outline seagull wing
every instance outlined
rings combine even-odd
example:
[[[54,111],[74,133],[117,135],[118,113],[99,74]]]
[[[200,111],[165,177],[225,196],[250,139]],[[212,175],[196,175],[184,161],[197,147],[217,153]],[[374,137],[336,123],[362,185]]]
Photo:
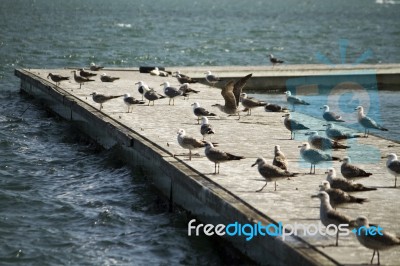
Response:
[[[379,128],[378,124],[371,118],[366,116],[364,117],[359,121],[361,125],[365,128],[375,128],[379,129]]]
[[[388,165],[388,167],[389,169],[399,174],[400,174],[400,161],[394,161],[392,162]]]
[[[247,82],[252,76],[252,74],[249,74],[244,77],[243,77],[234,83],[233,93],[235,97],[236,102],[236,106],[238,106],[241,93],[242,93],[242,89],[243,89]]]

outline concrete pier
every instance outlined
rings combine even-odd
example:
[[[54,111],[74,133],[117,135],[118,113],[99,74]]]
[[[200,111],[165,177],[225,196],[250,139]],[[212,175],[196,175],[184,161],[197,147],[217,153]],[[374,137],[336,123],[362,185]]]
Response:
[[[189,211],[202,223],[223,224],[238,222],[243,224],[260,222],[264,225],[281,222],[287,224],[302,223],[306,225],[319,224],[319,200],[310,197],[318,191],[318,184],[327,177],[324,173],[327,167],[335,167],[340,177],[340,162],[317,165],[317,175],[309,175],[309,165],[300,158],[298,146],[307,138],[299,133],[296,140],[289,140],[290,134],[283,125],[282,113],[267,113],[261,108],[253,110],[252,116],[229,117],[212,108],[212,104],[224,102],[219,90],[202,84],[191,85],[201,93],[191,95],[189,100],[175,99],[175,106],[168,106],[168,98],[155,101],[155,106],[140,105],[134,107],[132,113],[126,113],[127,109],[121,97],[104,103],[104,107],[100,112],[98,103],[94,103],[90,95],[93,91],[109,95],[118,95],[129,93],[137,99],[142,99],[134,83],[141,79],[162,94],[161,82],[168,81],[174,86],[179,86],[175,77],[153,77],[134,69],[125,70],[111,69],[104,70],[107,74],[122,78],[112,83],[102,83],[97,75],[95,81],[79,86],[73,79],[70,69],[17,69],[14,74],[21,79],[21,90],[34,96],[59,115],[72,122],[81,130],[106,148],[117,148],[122,156],[131,166],[141,166],[156,187],[174,203]],[[268,265],[356,265],[369,263],[373,252],[359,244],[353,233],[339,238],[339,247],[334,246],[335,237],[317,235],[313,236],[290,236],[283,241],[281,237],[258,236],[247,242],[244,236],[234,237],[225,236],[236,248],[259,264]],[[354,218],[360,215],[366,215],[372,223],[378,224],[389,232],[400,234],[400,215],[399,209],[400,188],[393,188],[395,178],[387,172],[383,156],[390,152],[400,154],[400,145],[382,138],[372,136],[348,142],[353,157],[358,156],[368,159],[366,163],[357,165],[373,173],[372,177],[358,181],[366,186],[377,187],[376,191],[353,193],[357,197],[369,198],[365,204],[346,205],[337,209]],[[192,102],[198,102],[207,109],[219,115],[210,121],[216,131],[211,141],[219,143],[219,149],[246,157],[242,160],[221,164],[220,175],[213,175],[214,165],[204,155],[204,150],[198,150],[199,155],[188,160],[188,151],[181,148],[176,141],[177,129],[184,128],[188,135],[201,139],[200,128],[192,112]],[[289,171],[302,173],[291,180],[281,180],[276,192],[272,182],[260,193],[254,192],[265,183],[255,167],[251,167],[257,157],[263,157],[272,163],[274,145],[280,145],[290,163]],[[263,77],[263,70],[256,68],[208,68],[179,68],[181,72],[196,77],[204,77],[203,73],[209,69],[219,74],[224,78],[235,78],[254,72],[255,79]],[[381,263],[385,265],[399,265],[400,247],[381,252]],[[322,130],[322,120],[296,113],[297,118],[305,121],[313,130]],[[70,81],[63,82],[58,86],[46,78],[49,72],[70,76]],[[332,151],[335,156],[344,157],[349,151]],[[251,81],[247,87],[253,89]]]

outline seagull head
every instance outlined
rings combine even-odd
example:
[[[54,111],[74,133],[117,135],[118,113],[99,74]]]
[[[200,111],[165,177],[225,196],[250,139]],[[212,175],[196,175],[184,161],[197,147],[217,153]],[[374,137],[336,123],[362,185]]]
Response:
[[[357,217],[355,221],[357,225],[358,226],[362,226],[369,227],[369,223],[368,219],[364,216],[361,216]]]
[[[290,119],[291,118],[291,114],[289,113],[284,114],[282,117],[284,117]]]
[[[256,162],[253,164],[252,165],[253,168],[255,165],[261,165],[265,163],[265,159],[261,157],[260,157],[258,158],[257,158]]]
[[[106,73],[102,73],[101,76],[103,76],[103,77],[108,75]]]
[[[49,73],[47,77],[47,79],[52,76],[54,75],[51,73]]]
[[[94,96],[98,93],[95,92],[92,92],[90,95]]]
[[[125,93],[124,95],[124,99],[128,98],[129,96],[130,98],[130,94],[129,93]]]
[[[210,71],[208,71],[205,73],[204,74],[208,75],[212,75],[212,72]]]
[[[333,168],[328,168],[328,171],[324,173],[328,174],[327,175],[327,180],[331,179],[336,177],[336,170]]]
[[[325,191],[321,191],[316,195],[312,195],[311,198],[318,198],[322,201],[328,201],[329,203],[329,196]]]
[[[306,150],[310,149],[310,147],[309,143],[304,143],[301,145],[297,147],[302,149],[300,150]]]
[[[214,104],[210,106],[215,107],[216,107],[221,110],[222,110],[223,106],[220,104]]]
[[[350,163],[351,161],[350,157],[346,156],[344,157],[343,157],[341,161],[344,163]]]
[[[324,180],[324,182],[323,180],[319,186],[320,190],[321,191],[325,191],[331,188],[330,183],[328,181]]]
[[[93,62],[91,62],[90,64],[91,66],[95,66],[97,65]]]
[[[185,135],[185,130],[183,129],[179,129],[177,132],[177,134],[181,136]]]
[[[191,106],[193,106],[193,109],[195,109],[201,106],[200,105],[198,102],[194,102]]]
[[[275,151],[275,153],[282,150],[280,150],[280,145],[275,145],[274,149]]]
[[[364,110],[362,106],[359,106],[357,107],[353,110],[357,110],[359,113],[363,113]]]
[[[322,126],[326,126],[327,129],[331,129],[335,127],[334,126],[332,123],[329,123]]]
[[[391,153],[387,155],[388,161],[390,161],[397,160],[397,155],[393,153]]]
[[[209,122],[207,117],[202,117],[202,125],[208,124]]]
[[[287,96],[291,96],[291,92],[289,91],[285,91],[285,93]]]
[[[245,99],[246,97],[247,99],[247,94],[245,93],[241,93],[240,97]]]
[[[212,148],[215,146],[209,141],[205,141],[205,148],[208,149]]]
[[[322,105],[324,106],[319,109],[325,110],[323,111],[325,112],[329,112],[330,109],[328,105]]]
[[[275,57],[274,56],[273,54],[269,54],[269,56],[271,59]]]

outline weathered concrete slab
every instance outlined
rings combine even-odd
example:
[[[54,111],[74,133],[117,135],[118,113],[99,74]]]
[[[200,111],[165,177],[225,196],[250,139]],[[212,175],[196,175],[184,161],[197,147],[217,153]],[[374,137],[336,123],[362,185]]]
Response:
[[[133,164],[142,164],[151,167],[148,171],[154,176],[154,184],[168,196],[172,192],[174,201],[210,222],[254,221],[292,223],[297,222],[306,224],[319,223],[319,201],[309,198],[318,191],[318,186],[325,177],[325,169],[332,166],[339,170],[340,162],[318,166],[316,175],[308,175],[309,166],[300,159],[298,147],[306,137],[299,134],[297,140],[289,140],[290,134],[284,127],[282,113],[265,113],[262,109],[254,110],[252,116],[244,116],[239,120],[235,117],[227,117],[210,106],[215,103],[223,103],[220,90],[199,84],[191,86],[201,91],[198,95],[190,95],[190,100],[176,99],[175,106],[169,106],[167,99],[156,101],[154,106],[135,106],[132,113],[126,113],[126,107],[121,98],[106,102],[102,111],[98,111],[99,105],[93,102],[89,94],[93,92],[115,95],[128,93],[137,98],[141,98],[134,83],[141,79],[162,93],[161,83],[166,80],[176,87],[178,83],[174,77],[162,78],[140,73],[134,69],[130,71],[106,70],[107,74],[122,77],[114,83],[102,83],[97,76],[96,81],[83,85],[81,90],[73,80],[70,70],[64,69],[34,70],[26,71],[19,70],[15,73],[21,78],[23,90],[46,99],[45,103],[68,119],[90,125],[84,131],[108,148],[118,144],[125,150],[135,149],[139,153],[131,157]],[[361,246],[354,236],[350,235],[339,239],[339,247],[330,246],[335,242],[334,238],[318,236],[312,237],[291,238],[285,241],[265,237],[246,242],[241,239],[229,239],[244,253],[261,263],[267,264],[330,265],[341,264],[350,265],[368,263],[373,252]],[[399,209],[400,188],[394,189],[394,178],[387,173],[384,160],[379,157],[390,152],[400,153],[399,145],[384,139],[372,136],[368,139],[362,138],[349,143],[352,157],[372,158],[368,163],[359,165],[373,173],[373,177],[360,181],[367,186],[378,187],[377,191],[355,193],[356,196],[369,198],[368,202],[362,205],[350,205],[338,208],[342,212],[354,218],[359,215],[366,215],[372,223],[377,223],[390,232],[400,234],[400,215]],[[211,140],[220,143],[219,148],[235,154],[245,156],[244,160],[221,164],[220,175],[213,175],[214,165],[204,157],[203,149],[190,161],[181,153],[188,153],[177,144],[176,133],[179,128],[185,129],[189,135],[201,138],[199,126],[192,112],[191,104],[196,101],[204,107],[220,115],[210,121],[217,131]],[[262,156],[272,163],[273,149],[278,143],[290,162],[290,171],[303,173],[299,177],[278,182],[278,190],[274,192],[272,182],[260,193],[254,192],[264,184],[255,167],[251,168],[257,157]],[[381,263],[387,265],[398,265],[400,252],[398,248],[381,252]],[[71,81],[64,82],[58,87],[45,79],[49,71],[71,76]],[[229,73],[233,77],[245,75],[254,71],[256,76],[263,73],[251,68],[237,69],[220,67],[220,73]],[[316,130],[322,130],[322,121],[296,113],[297,118],[307,121],[307,125]],[[335,156],[344,157],[347,151],[334,151]],[[196,74],[188,68],[179,68],[182,73]],[[204,205],[206,209],[196,212],[200,205]]]

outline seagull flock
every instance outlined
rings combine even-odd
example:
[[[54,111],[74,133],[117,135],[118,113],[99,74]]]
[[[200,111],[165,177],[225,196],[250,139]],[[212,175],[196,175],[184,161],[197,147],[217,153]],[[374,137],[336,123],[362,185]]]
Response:
[[[369,200],[364,197],[355,197],[348,193],[354,192],[373,191],[378,189],[373,187],[367,187],[354,181],[358,179],[367,178],[373,174],[351,163],[350,157],[340,158],[324,152],[328,150],[352,149],[341,141],[356,138],[367,137],[372,129],[384,131],[388,130],[366,115],[362,106],[356,107],[358,122],[365,130],[364,135],[351,133],[335,128],[335,123],[344,123],[345,119],[331,111],[328,105],[322,106],[322,119],[328,123],[324,124],[326,137],[320,136],[316,130],[312,130],[300,121],[293,118],[286,107],[258,100],[241,92],[253,74],[249,74],[235,81],[229,80],[222,89],[221,94],[225,103],[211,105],[229,116],[236,115],[240,120],[240,112],[246,112],[250,116],[252,108],[263,107],[268,112],[284,112],[283,126],[291,133],[291,140],[295,139],[296,132],[307,130],[308,141],[299,146],[299,154],[302,159],[310,164],[310,174],[315,174],[315,166],[323,162],[342,161],[340,171],[343,177],[338,177],[334,168],[328,168],[326,180],[320,184],[318,194],[311,197],[320,199],[320,221],[326,226],[344,224],[361,231],[369,227],[369,220],[364,216],[353,219],[336,210],[337,206],[354,203],[361,204]],[[189,160],[192,160],[192,152],[198,149],[204,149],[205,157],[214,164],[214,174],[220,174],[220,163],[244,159],[243,156],[231,154],[216,147],[220,144],[204,139],[218,133],[209,122],[209,117],[217,117],[217,114],[211,112],[202,107],[199,102],[193,102],[192,107],[193,115],[197,117],[198,125],[202,121],[199,131],[203,138],[199,139],[187,135],[185,129],[178,129],[177,134],[177,143],[184,149],[189,150]],[[144,81],[137,81],[138,93],[142,95],[142,100],[138,100],[128,94],[120,95],[105,95],[94,92],[91,94],[93,101],[100,104],[100,111],[103,107],[103,103],[116,98],[122,97],[130,112],[133,105],[138,104],[145,104],[144,99],[148,101],[148,105],[160,99],[169,98],[169,105],[175,105],[175,97],[189,98],[189,94],[200,92],[192,89],[189,84],[199,82],[178,71],[174,73],[181,86],[172,87],[167,81],[160,84],[163,88],[163,94],[158,93],[154,88],[150,88]],[[260,192],[267,186],[268,182],[274,181],[276,190],[276,182],[294,177],[300,174],[288,171],[289,164],[279,145],[274,147],[274,159],[270,165],[265,158],[259,157],[252,166],[257,166],[258,172],[264,179],[266,183],[255,192]],[[400,238],[383,231],[383,235],[377,236],[358,234],[357,238],[362,245],[373,250],[372,263],[376,253],[380,264],[380,256],[379,251],[400,245]],[[397,187],[397,178],[400,174],[400,163],[396,154],[392,153],[385,156],[387,160],[386,167],[388,171],[395,179],[394,187]],[[88,72],[82,68],[77,76],[77,70],[73,70],[74,80],[82,86],[86,82],[94,81],[95,73]],[[310,105],[312,104],[286,91],[286,101],[294,110],[296,105]],[[205,80],[213,87],[223,80],[209,71],[205,73]],[[52,79],[58,86],[61,82],[70,79],[50,72],[47,77]],[[112,77],[103,73],[100,78],[102,82],[112,82],[120,78]],[[164,77],[170,73],[155,68],[150,74]],[[283,62],[270,55],[271,63],[278,64]],[[91,71],[98,71],[103,69],[92,64]],[[339,232],[336,234],[336,247],[338,244]],[[240,109],[240,102],[244,109]]]

